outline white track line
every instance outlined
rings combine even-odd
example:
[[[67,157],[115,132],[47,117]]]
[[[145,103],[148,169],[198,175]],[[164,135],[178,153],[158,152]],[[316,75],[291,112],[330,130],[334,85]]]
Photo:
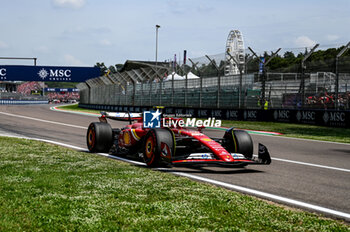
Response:
[[[267,199],[273,200],[290,205],[296,206],[323,213],[347,219],[348,221],[350,218],[350,214],[316,205],[276,195],[260,191],[244,187],[223,182],[207,178],[185,173],[181,172],[173,171],[171,169],[163,168],[159,168],[155,170],[166,171],[176,175],[189,178],[195,180],[204,182],[223,187],[233,190],[241,192],[246,193]],[[59,142],[44,139],[32,138],[18,136],[8,135],[10,136],[4,135],[10,137],[20,138],[33,140],[45,142],[62,146],[82,151],[87,151],[86,149],[79,147]],[[122,161],[141,166],[146,166],[146,164],[141,162],[134,161],[110,155],[105,153],[95,153],[98,155]]]
[[[264,192],[244,187],[223,182],[210,179],[181,172],[170,172],[172,173],[180,176],[187,177],[192,179],[209,183],[219,186],[221,186],[230,189],[250,194],[267,199],[273,200],[284,203],[300,207],[305,208],[319,212],[320,212],[348,219],[349,221],[350,217],[350,214],[343,212],[334,210],[320,206],[315,205],[296,200]]]
[[[59,125],[71,127],[82,129],[87,129],[87,127],[85,127],[69,124],[57,122],[47,120],[39,119],[31,117],[26,116],[18,115],[2,112],[0,112],[0,114],[6,115],[8,116],[21,118],[37,121],[48,123]]]
[[[278,161],[291,163],[301,165],[303,165],[315,167],[327,169],[339,171],[350,172],[350,170],[348,169],[339,168],[330,166],[326,166],[322,165],[309,163],[297,161],[283,159],[271,157],[273,158],[270,159]],[[0,114],[6,115],[8,116],[21,118],[38,121],[53,124],[60,125],[64,126],[77,128],[86,130],[88,128],[86,127],[85,127],[69,124],[52,121],[40,119],[35,118],[21,115],[17,115],[3,112],[0,112]],[[273,136],[274,138],[278,137],[277,138],[280,136]]]
[[[329,169],[333,170],[346,172],[350,172],[350,170],[348,169],[334,167],[321,165],[308,163],[297,161],[290,160],[277,158],[270,158],[273,160],[284,162],[286,162],[296,164],[309,166],[321,168]]]

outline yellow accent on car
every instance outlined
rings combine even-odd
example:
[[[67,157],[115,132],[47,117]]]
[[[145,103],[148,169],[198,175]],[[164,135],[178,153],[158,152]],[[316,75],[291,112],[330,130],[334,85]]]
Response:
[[[130,135],[128,131],[125,131],[123,137],[125,145],[126,144],[130,144],[131,140],[130,142]]]
[[[232,136],[235,147],[235,152],[237,152],[237,145],[236,140],[234,134],[234,130],[232,130]]]
[[[138,141],[140,140],[140,138],[137,134],[135,129],[132,129],[131,132],[135,140]]]

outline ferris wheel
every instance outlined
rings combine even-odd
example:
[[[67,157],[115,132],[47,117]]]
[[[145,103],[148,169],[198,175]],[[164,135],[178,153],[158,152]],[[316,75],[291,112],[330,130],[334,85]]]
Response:
[[[225,76],[239,74],[239,70],[236,62],[234,62],[231,58],[227,53],[227,52],[237,61],[239,65],[245,65],[245,57],[244,46],[243,37],[240,31],[238,30],[231,30],[228,36],[226,44],[225,57],[226,61],[225,72]]]

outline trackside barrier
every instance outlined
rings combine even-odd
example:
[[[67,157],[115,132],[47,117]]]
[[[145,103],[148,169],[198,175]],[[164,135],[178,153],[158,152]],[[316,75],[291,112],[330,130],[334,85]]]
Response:
[[[11,100],[1,99],[0,101],[0,105],[16,105],[33,104],[48,104],[48,100]]]
[[[350,111],[322,110],[281,109],[270,109],[266,110],[256,109],[221,109],[199,108],[171,107],[166,107],[163,111],[163,113],[177,116],[185,115],[188,117],[209,118],[210,117],[218,119],[227,120],[257,121],[279,122],[292,123],[317,125],[324,126],[350,128]],[[128,112],[141,112],[153,109],[152,107],[134,106],[101,105],[95,104],[79,104],[80,107],[84,108],[105,111]]]

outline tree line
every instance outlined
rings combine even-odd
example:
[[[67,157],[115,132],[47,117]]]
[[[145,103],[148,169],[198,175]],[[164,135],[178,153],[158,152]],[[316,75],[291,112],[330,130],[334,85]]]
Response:
[[[301,63],[305,55],[309,52],[306,48],[305,51],[296,54],[291,51],[286,51],[283,55],[277,54],[265,68],[267,72],[284,73],[292,73],[301,72]],[[336,55],[345,47],[343,46],[339,48],[331,48],[324,50],[319,50],[313,53],[305,63],[306,67],[306,72],[335,72]],[[183,75],[183,70],[189,71],[190,70],[196,75],[205,77],[218,75],[223,76],[226,63],[223,59],[218,65],[214,59],[213,61],[219,69],[219,72],[212,63],[204,64],[199,64],[196,69],[186,65],[179,69],[175,70],[178,74]],[[260,59],[253,57],[247,53],[245,57],[246,65],[244,69],[244,73],[255,73],[259,71],[259,67]],[[350,48],[339,58],[338,69],[340,73],[350,73]],[[113,73],[120,71],[124,64],[117,64],[107,67],[103,62],[99,62],[94,65],[101,69],[101,75],[103,75],[109,71]],[[262,56],[267,60],[272,56],[266,52]]]

